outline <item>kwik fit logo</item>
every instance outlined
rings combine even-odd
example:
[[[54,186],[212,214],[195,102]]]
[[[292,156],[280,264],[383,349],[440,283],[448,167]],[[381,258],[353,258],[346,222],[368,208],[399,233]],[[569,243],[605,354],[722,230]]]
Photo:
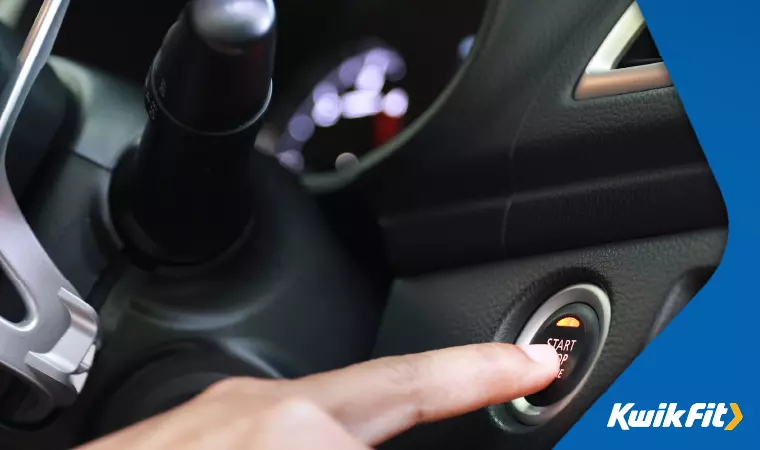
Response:
[[[732,430],[744,419],[737,403],[731,403],[728,409],[725,403],[694,403],[687,409],[679,409],[678,403],[660,403],[657,410],[635,410],[636,403],[614,403],[607,425],[608,428],[618,427],[626,432],[632,428],[675,428],[708,427],[721,428],[728,431]]]

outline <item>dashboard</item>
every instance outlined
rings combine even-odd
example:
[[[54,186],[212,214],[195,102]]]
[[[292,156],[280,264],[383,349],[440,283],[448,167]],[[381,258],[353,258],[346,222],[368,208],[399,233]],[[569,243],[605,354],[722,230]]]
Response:
[[[70,279],[101,310],[111,342],[99,356],[98,371],[77,406],[47,430],[27,435],[0,435],[0,448],[7,442],[46,443],[25,448],[56,448],[66,441],[94,437],[145,417],[144,411],[121,400],[150,397],[143,392],[162,392],[186,366],[163,361],[161,351],[181,339],[204,342],[204,348],[181,349],[181,361],[226,373],[290,378],[341,367],[363,360],[481,342],[516,342],[538,307],[568,286],[591,284],[606,296],[604,334],[587,381],[558,417],[537,426],[519,421],[507,404],[417,428],[383,445],[388,449],[435,449],[551,448],[710,276],[725,247],[727,218],[723,200],[674,87],[667,86],[581,100],[573,95],[592,58],[633,3],[629,0],[526,1],[346,0],[276,0],[279,30],[272,102],[255,145],[251,202],[262,212],[238,254],[220,264],[189,270],[133,264],[114,230],[105,196],[124,150],[133,148],[147,121],[142,92],[147,69],[186,0],[73,1],[56,45],[52,67],[79,102],[79,115],[57,158],[47,158],[39,172],[48,178],[32,187],[23,207],[39,240]],[[620,67],[662,62],[651,39],[644,39]],[[29,0],[19,15],[18,30],[27,30],[41,1]],[[150,376],[155,358],[161,376]]]
[[[470,51],[485,12],[486,0],[459,2],[376,0],[365,1],[329,0],[317,2],[298,0],[282,0],[276,3],[280,13],[278,47],[273,100],[257,146],[263,152],[276,155],[282,164],[296,173],[329,175],[356,163],[376,148],[389,143],[426,111],[451,81]],[[58,55],[121,74],[140,84],[157,47],[185,0],[150,1],[142,0],[127,2],[82,0],[72,4],[55,50]],[[40,1],[31,0],[20,20],[19,29],[29,28]]]

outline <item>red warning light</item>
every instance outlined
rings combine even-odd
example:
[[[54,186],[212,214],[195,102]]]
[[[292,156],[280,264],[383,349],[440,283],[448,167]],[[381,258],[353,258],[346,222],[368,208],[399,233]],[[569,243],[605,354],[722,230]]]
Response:
[[[577,319],[573,317],[565,317],[556,322],[556,326],[561,327],[577,328],[580,327],[580,321]]]

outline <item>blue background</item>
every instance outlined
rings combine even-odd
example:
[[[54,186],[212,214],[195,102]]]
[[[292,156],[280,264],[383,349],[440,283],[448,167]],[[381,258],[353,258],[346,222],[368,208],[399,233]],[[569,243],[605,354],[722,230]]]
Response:
[[[663,448],[760,448],[756,437],[758,414],[760,343],[760,272],[756,262],[760,253],[760,222],[758,209],[760,185],[760,4],[757,0],[639,0],[641,8],[724,196],[729,216],[729,239],[722,263],[708,284],[689,305],[596,403],[559,444],[558,448],[573,448],[581,446],[646,449]],[[635,402],[642,409],[656,409],[660,402],[676,402],[684,409],[697,402],[738,402],[744,416],[743,421],[731,432],[715,428],[638,429],[627,431],[606,426],[614,402]]]

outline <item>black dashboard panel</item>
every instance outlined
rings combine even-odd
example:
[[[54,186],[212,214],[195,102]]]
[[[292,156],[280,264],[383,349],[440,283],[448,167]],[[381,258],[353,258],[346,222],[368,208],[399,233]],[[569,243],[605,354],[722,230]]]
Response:
[[[631,2],[627,0],[562,2],[540,0],[528,2],[491,1],[470,58],[446,92],[398,144],[379,150],[376,160],[345,179],[356,178],[356,188],[379,217],[391,265],[399,273],[417,273],[481,261],[663,234],[683,230],[724,225],[727,221],[722,199],[674,87],[583,101],[573,100],[573,91],[591,56]],[[419,249],[434,249],[427,254]]]
[[[453,346],[492,341],[513,342],[529,317],[543,301],[564,288],[579,283],[593,283],[603,288],[611,298],[612,318],[608,339],[597,364],[585,386],[560,415],[545,425],[531,428],[517,425],[503,406],[480,411],[461,417],[417,428],[381,447],[388,450],[432,448],[437,449],[532,449],[552,447],[643,349],[659,326],[661,310],[683,286],[690,286],[689,299],[708,278],[721,259],[727,236],[725,230],[708,230],[645,240],[639,240],[442,272],[425,276],[400,278],[394,282],[374,353],[375,357],[412,353]]]
[[[361,164],[344,171],[303,178],[306,184],[341,210],[356,211],[376,219],[390,269],[397,274],[414,274],[467,264],[723,225],[727,222],[722,200],[674,87],[583,101],[573,100],[572,92],[591,55],[629,4],[630,0],[558,2],[552,0],[451,2],[417,1],[327,1],[279,0],[280,33],[274,103],[269,116],[282,129],[301,100],[309,95],[316,82],[357,43],[371,35],[400,51],[409,66],[411,99],[409,118],[420,116],[400,136],[371,153]],[[162,36],[185,0],[162,2],[74,2],[56,50],[61,55],[125,75],[139,84]],[[480,27],[468,59],[457,72],[456,49],[464,37],[476,31]],[[136,34],[134,23],[143,24]],[[36,0],[27,9],[34,12]]]

